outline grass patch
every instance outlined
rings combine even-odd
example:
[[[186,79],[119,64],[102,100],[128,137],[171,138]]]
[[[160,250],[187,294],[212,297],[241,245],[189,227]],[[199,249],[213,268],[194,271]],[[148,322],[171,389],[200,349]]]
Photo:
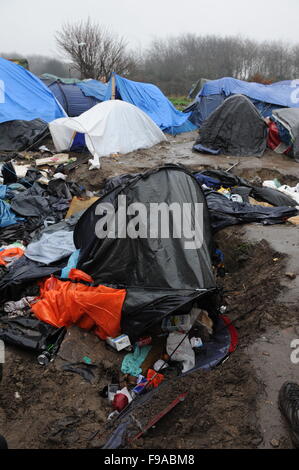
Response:
[[[184,96],[178,96],[180,97],[174,96],[169,96],[168,98],[178,110],[182,111],[183,110],[192,102],[192,100]]]

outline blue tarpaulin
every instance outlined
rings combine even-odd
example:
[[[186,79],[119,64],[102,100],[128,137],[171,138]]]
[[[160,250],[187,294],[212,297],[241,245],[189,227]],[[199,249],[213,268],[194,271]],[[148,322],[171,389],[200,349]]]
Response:
[[[267,103],[285,107],[299,107],[299,94],[296,86],[292,87],[292,82],[280,84],[266,85],[247,82],[232,78],[226,77],[221,79],[207,82],[203,87],[197,96],[196,100],[203,96],[216,95],[223,95],[227,97],[233,94],[242,94],[251,99]]]
[[[104,101],[105,96],[107,91],[107,84],[105,84],[97,80],[88,80],[77,83],[77,85],[81,90],[85,96],[89,97],[93,97],[100,101]]]
[[[249,98],[264,118],[271,117],[273,110],[283,107],[299,107],[299,90],[297,81],[293,81],[289,80],[268,85],[261,84],[242,81],[234,78],[225,77],[221,79],[207,82],[199,92],[194,103],[185,111],[191,110],[193,111],[190,119],[196,126],[200,127],[203,123],[217,107],[221,105],[226,98],[235,94],[241,94]]]
[[[176,109],[159,88],[152,84],[131,81],[114,74],[116,87],[116,98],[121,99],[136,106],[146,113],[165,133],[169,133],[175,135],[184,132],[195,130],[197,127],[189,121],[190,113],[183,113]],[[112,96],[112,78],[108,84],[107,94],[106,92],[105,100],[110,100]]]
[[[50,122],[58,118],[66,116],[64,112],[49,89],[36,77],[24,68],[10,61],[0,58],[0,123],[15,120],[24,120],[29,121],[39,118],[47,122]]]

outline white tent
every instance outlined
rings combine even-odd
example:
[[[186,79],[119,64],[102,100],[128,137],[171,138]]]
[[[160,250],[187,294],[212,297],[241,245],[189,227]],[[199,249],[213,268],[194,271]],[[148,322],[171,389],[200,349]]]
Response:
[[[149,148],[158,143],[167,140],[164,134],[148,115],[132,104],[118,100],[111,100],[98,104],[78,117],[72,118],[62,118],[55,120],[49,124],[50,131],[53,139],[56,150],[60,152],[71,148],[76,132],[85,134],[85,144],[95,159],[91,161],[93,168],[99,168],[99,158],[105,156],[115,153],[125,154],[135,150]]]

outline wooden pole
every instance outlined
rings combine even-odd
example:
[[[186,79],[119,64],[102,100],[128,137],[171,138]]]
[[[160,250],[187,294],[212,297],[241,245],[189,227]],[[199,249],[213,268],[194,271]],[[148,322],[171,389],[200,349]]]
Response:
[[[115,76],[113,73],[112,78],[112,95],[111,99],[114,100],[115,100],[116,96],[116,87]]]

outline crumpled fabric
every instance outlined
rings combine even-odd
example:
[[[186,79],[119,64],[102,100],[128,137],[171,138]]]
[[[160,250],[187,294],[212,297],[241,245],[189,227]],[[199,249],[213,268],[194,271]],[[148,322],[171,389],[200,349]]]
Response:
[[[19,218],[11,209],[12,209],[10,205],[4,201],[0,199],[0,228],[2,228],[15,224],[24,219]]]
[[[168,355],[171,356],[171,360],[175,361],[182,362],[183,366],[182,374],[192,369],[195,365],[195,353],[190,343],[188,336],[185,336],[185,339],[183,341],[184,334],[176,332],[169,333],[167,340],[167,345],[166,347]]]
[[[5,266],[24,255],[24,251],[22,248],[18,247],[11,247],[13,248],[8,248],[1,251],[0,252],[0,266]]]
[[[139,347],[137,344],[133,353],[131,353],[127,354],[124,358],[122,363],[121,370],[124,374],[129,374],[135,377],[138,377],[142,372],[141,366],[151,349],[150,345]]]
[[[25,253],[26,257],[34,261],[48,265],[66,257],[70,256],[76,249],[73,240],[73,232],[64,230],[61,230],[56,232],[50,233],[43,233],[41,237],[38,241],[34,241],[28,245]]]
[[[30,316],[31,314],[31,305],[36,299],[36,297],[25,297],[18,301],[10,301],[5,303],[3,307],[4,312],[8,314],[8,318],[13,318],[26,316]]]
[[[95,334],[105,340],[108,336],[115,337],[120,334],[120,324],[122,308],[126,294],[126,290],[122,289],[116,289],[100,285],[99,286],[87,285],[93,284],[93,280],[90,276],[79,270],[72,269],[69,275],[69,281],[63,281],[53,277],[49,278],[41,284],[40,295],[36,303],[32,306],[32,310],[36,317],[47,323],[57,327],[70,326],[74,324],[83,329],[89,330],[94,329]]]
[[[78,261],[80,253],[80,249],[77,249],[77,250],[73,252],[68,261],[68,263],[66,267],[62,270],[61,274],[61,278],[68,278],[70,273],[71,269],[75,269],[77,266]]]

